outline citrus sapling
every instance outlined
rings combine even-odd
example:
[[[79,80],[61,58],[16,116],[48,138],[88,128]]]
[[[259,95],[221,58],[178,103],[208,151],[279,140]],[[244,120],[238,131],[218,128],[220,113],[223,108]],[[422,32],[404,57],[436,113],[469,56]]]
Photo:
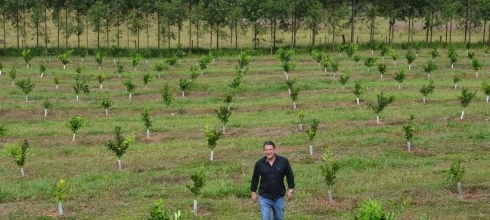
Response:
[[[134,93],[136,86],[132,81],[132,76],[130,75],[129,74],[123,83],[126,87],[126,88],[129,93],[129,100],[131,100],[132,96],[133,92]]]
[[[396,60],[397,60],[399,55],[395,52],[393,51],[391,51],[390,55],[393,61],[393,64],[396,66],[397,65]]]
[[[67,195],[68,188],[66,184],[65,180],[61,179],[56,183],[54,192],[55,196],[55,200],[57,201],[58,205],[58,214],[63,217],[64,213],[62,202],[66,199]]]
[[[244,70],[248,69],[249,64],[251,60],[251,55],[246,51],[242,51],[238,56],[237,62],[238,60],[238,65],[239,69]]]
[[[378,64],[378,70],[380,73],[380,77],[381,81],[383,78],[383,76],[386,72],[387,68],[386,64]]]
[[[370,72],[370,69],[374,66],[376,65],[377,58],[373,57],[366,57],[364,61],[364,65],[367,67],[367,71]]]
[[[296,79],[287,79],[286,78],[285,83],[288,89],[288,95],[291,95],[291,90],[294,86],[295,82],[296,84]]]
[[[405,56],[406,59],[408,64],[408,70],[411,70],[411,65],[415,60],[417,57],[412,50],[409,50]]]
[[[462,109],[463,109],[461,115],[460,119],[463,119],[464,117],[465,109],[471,102],[476,96],[476,89],[474,92],[470,92],[469,93],[468,88],[464,87],[462,90],[462,92],[461,96],[458,96],[458,98],[460,101]]]
[[[309,143],[309,148],[310,156],[313,156],[313,141],[317,133],[318,128],[319,124],[319,121],[316,119],[314,119],[313,118],[312,123],[306,131],[307,135],[308,135],[308,139],[310,144]]]
[[[193,179],[193,185],[186,185],[186,186],[191,192],[195,197],[193,205],[193,210],[196,215],[198,212],[198,208],[197,197],[199,196],[201,188],[203,187],[205,183],[205,179],[204,174],[202,170],[194,172],[191,176],[192,181]]]
[[[41,64],[39,68],[39,69],[41,73],[41,77],[43,77],[46,70],[46,66],[43,64]]]
[[[146,73],[145,75],[144,73],[143,80],[145,87],[145,89],[149,89],[148,88],[147,84],[153,80],[153,75],[149,74],[151,73]]]
[[[165,65],[163,61],[162,61],[158,63],[154,66],[154,69],[157,73],[158,74],[158,78],[161,78],[161,74],[164,70],[168,69],[168,66]]]
[[[76,134],[81,127],[85,124],[85,120],[83,117],[79,116],[75,117],[73,117],[68,121],[67,126],[72,132],[73,133],[72,138],[72,142],[74,142],[76,137]]]
[[[340,168],[340,165],[334,160],[333,155],[334,154],[329,151],[328,151],[323,154],[322,159],[322,163],[320,166],[322,176],[328,188],[328,196],[330,206],[332,203],[332,194],[331,189],[335,182],[334,181],[336,178],[337,172]]]
[[[479,70],[481,70],[483,66],[481,62],[478,59],[474,58],[472,60],[472,67],[474,71],[475,69],[476,73],[476,78],[478,78],[479,74]]]
[[[34,89],[35,85],[31,80],[30,77],[27,77],[27,79],[23,79],[16,82],[16,85],[24,92],[25,96],[25,101],[28,101],[28,94]]]
[[[359,55],[354,55],[353,59],[356,63],[356,67],[357,66],[359,65],[359,61],[363,58]]]
[[[450,60],[451,65],[451,69],[455,68],[454,67],[454,64],[458,61],[459,57],[456,51],[456,48],[454,46],[450,46],[452,47],[449,47],[448,52],[448,57]]]
[[[174,68],[178,61],[178,57],[174,54],[173,56],[165,60],[165,62],[169,64],[171,66],[171,70],[174,70]]]
[[[333,77],[334,78],[336,78],[336,72],[337,72],[339,68],[339,64],[338,60],[334,59],[333,58],[330,62],[330,65],[334,74]]]
[[[27,140],[25,138],[23,144],[19,146],[20,145],[16,142],[15,142],[12,144],[6,144],[5,147],[9,153],[14,159],[14,161],[20,169],[22,177],[26,176],[25,175],[24,167],[25,163],[27,147],[28,149],[29,145],[29,144]]]
[[[136,71],[140,61],[142,57],[143,56],[139,53],[136,53],[133,57],[132,62],[133,70]]]
[[[73,49],[71,50],[67,50],[69,51],[64,52],[57,57],[63,65],[63,69],[66,69],[66,65],[69,63],[69,59],[72,53],[73,53]]]
[[[380,123],[379,116],[385,108],[395,100],[395,97],[393,96],[384,96],[384,94],[382,91],[381,93],[377,95],[377,103],[374,104],[372,103],[369,104],[369,108],[376,114],[376,121],[378,124]]]
[[[328,55],[326,56],[321,60],[321,64],[323,68],[325,74],[326,72],[327,74],[327,70],[330,64],[330,59]]]
[[[149,140],[150,137],[150,129],[152,125],[152,123],[149,116],[148,109],[144,109],[142,113],[142,119],[144,123],[146,130],[146,135]]]
[[[88,95],[90,92],[89,85],[88,87],[88,82],[89,82],[87,78],[83,78],[83,81],[82,78],[82,74],[81,76],[82,68],[80,67],[79,66],[76,70],[76,75],[75,73],[73,77],[75,80],[75,85],[73,85],[74,90],[76,94],[76,99],[78,102],[79,98],[79,94],[82,92]]]
[[[53,105],[49,100],[48,98],[45,98],[43,103],[44,111],[44,117],[46,117],[48,113],[48,109],[50,109]]]
[[[11,70],[10,70],[8,74],[12,81],[12,86],[16,85],[15,84],[15,81],[17,77],[17,69],[15,65],[14,65]]]
[[[189,90],[191,86],[192,81],[188,80],[184,78],[181,78],[179,81],[179,86],[181,90],[182,97],[185,97],[185,92],[189,91]]]
[[[105,109],[105,115],[107,116],[109,112],[108,111],[109,107],[110,108],[112,104],[112,102],[109,96],[104,96],[100,102],[101,106]]]
[[[103,61],[103,54],[99,52],[97,52],[95,56],[95,61],[96,61],[98,65],[98,69],[99,71],[101,70],[101,66]]]
[[[364,90],[362,86],[359,82],[356,82],[354,87],[354,91],[353,92],[356,97],[356,101],[357,105],[360,105],[360,97],[364,92]]]
[[[296,109],[296,105],[297,107],[296,103],[299,95],[300,89],[296,87],[294,88],[292,88],[291,91],[290,97],[293,102],[293,109]]]
[[[490,84],[486,82],[483,82],[482,85],[482,90],[486,97],[486,101],[487,103],[489,102],[490,94]]]
[[[300,131],[304,130],[303,129],[303,126],[304,120],[306,116],[306,112],[305,114],[303,110],[299,110],[298,113],[298,117],[300,121],[299,128],[300,126]]]
[[[427,73],[427,78],[430,79],[430,75],[433,71],[437,70],[438,66],[432,61],[428,61],[426,66],[423,67],[425,72]]]
[[[96,76],[97,81],[99,82],[100,88],[101,89],[103,89],[103,83],[106,79],[106,76],[102,74],[100,74]]]
[[[434,82],[432,79],[427,86],[425,83],[420,90],[419,90],[423,97],[423,104],[426,104],[426,98],[428,95],[433,93],[435,87]]]
[[[461,81],[461,77],[458,75],[456,75],[453,77],[454,89],[457,89],[458,85],[458,81],[459,83]]]
[[[401,67],[399,72],[397,72],[394,78],[398,83],[398,87],[399,91],[401,89],[401,85],[405,79],[406,77],[406,71],[407,71],[405,67]]]
[[[212,129],[210,125],[206,125],[205,128],[204,136],[206,139],[208,148],[210,149],[210,160],[213,161],[214,157],[214,149],[216,146],[219,139],[222,134],[222,133],[217,131],[217,130],[213,128]]]
[[[55,88],[58,89],[59,87],[59,83],[60,85],[61,80],[59,76],[55,76],[53,80],[53,81],[55,84]]]
[[[443,173],[445,177],[448,181],[452,181],[456,183],[457,185],[458,195],[461,199],[463,196],[463,194],[461,182],[463,177],[465,173],[465,167],[461,166],[462,160],[463,159],[459,158],[451,164],[449,169],[448,170],[444,170]]]
[[[171,103],[173,99],[173,96],[171,92],[170,91],[170,86],[167,84],[166,83],[162,90],[162,94],[161,94],[163,101],[167,107],[168,106],[171,104]]]
[[[32,59],[34,56],[30,49],[26,49],[28,50],[23,50],[22,52],[22,56],[26,64],[28,70],[29,67],[29,64]]]
[[[409,121],[406,125],[403,126],[404,133],[407,143],[407,149],[409,153],[411,150],[411,145],[413,138],[413,134],[416,130],[416,127],[413,121],[415,116],[411,115],[410,114]]]
[[[344,91],[344,87],[346,83],[347,83],[350,78],[350,74],[346,74],[344,75],[340,75],[339,80],[340,85],[341,83],[341,88],[342,92]]]
[[[220,110],[215,110],[216,113],[218,118],[223,124],[222,130],[222,134],[225,134],[226,129],[226,125],[229,120],[229,116],[230,117],[232,113],[229,108],[225,106],[222,106],[218,109]]]
[[[121,134],[121,127],[117,126],[115,126],[115,131],[114,129],[115,136],[115,138],[114,143],[111,139],[105,145],[108,149],[109,150],[116,154],[116,155],[118,159],[118,170],[122,170],[122,163],[121,158],[126,152],[129,147],[130,143],[134,142],[136,138],[132,135],[127,136],[129,137],[123,137]]]

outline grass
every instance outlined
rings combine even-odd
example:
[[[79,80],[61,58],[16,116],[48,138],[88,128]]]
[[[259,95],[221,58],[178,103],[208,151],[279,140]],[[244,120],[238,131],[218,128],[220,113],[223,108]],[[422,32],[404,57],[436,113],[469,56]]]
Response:
[[[224,135],[214,150],[214,161],[209,161],[209,153],[204,136],[205,124],[221,129],[215,110],[222,106],[225,92],[235,75],[236,57],[219,57],[209,68],[185,97],[181,97],[178,82],[181,77],[190,78],[189,67],[198,63],[199,56],[188,56],[172,71],[167,71],[144,87],[142,78],[145,73],[157,74],[151,69],[160,59],[149,59],[149,66],[142,62],[134,72],[129,58],[119,59],[126,69],[120,79],[111,58],[104,60],[101,72],[93,57],[87,57],[84,63],[75,55],[64,71],[60,62],[53,58],[37,57],[32,60],[30,69],[26,69],[21,58],[8,57],[3,61],[4,69],[0,78],[0,120],[7,130],[6,135],[0,139],[0,145],[26,139],[30,142],[25,168],[27,177],[23,178],[5,149],[0,149],[0,219],[55,219],[57,212],[53,191],[55,183],[62,177],[69,185],[69,196],[64,203],[65,219],[147,219],[152,203],[162,198],[171,210],[191,211],[194,195],[184,186],[192,184],[190,174],[203,169],[207,181],[198,198],[199,216],[205,219],[256,219],[259,215],[258,205],[250,201],[248,189],[254,162],[262,156],[261,145],[266,140],[274,140],[278,146],[278,152],[290,159],[295,172],[297,189],[294,200],[286,204],[286,219],[352,219],[356,208],[364,198],[382,199],[385,210],[397,211],[397,219],[489,219],[490,186],[489,175],[490,144],[489,126],[490,110],[481,91],[465,111],[465,118],[460,121],[461,108],[457,99],[463,87],[478,91],[482,83],[490,79],[488,68],[490,61],[479,48],[475,50],[484,67],[477,79],[465,55],[465,49],[459,48],[461,59],[452,70],[442,48],[440,57],[435,60],[440,68],[430,75],[436,86],[435,92],[427,97],[427,104],[423,104],[419,89],[429,81],[423,67],[430,58],[425,49],[420,53],[399,90],[394,75],[407,61],[399,57],[395,67],[390,58],[385,58],[388,69],[382,81],[376,68],[368,73],[366,67],[332,52],[331,57],[339,60],[340,69],[335,80],[331,71],[326,74],[308,54],[298,54],[293,56],[299,67],[288,75],[297,79],[296,86],[301,88],[296,111],[288,94],[283,71],[273,56],[253,56],[250,69],[243,79],[241,89],[231,103],[232,114]],[[328,206],[327,188],[322,179],[320,169],[321,156],[327,149],[333,151],[341,166],[333,189],[334,203]],[[123,135],[135,134],[137,138],[122,158],[123,170],[117,171],[117,157],[103,145],[114,138],[114,126],[121,126]],[[443,178],[442,172],[458,157],[463,158],[466,171],[463,181],[464,198],[458,199],[456,186]],[[307,134],[299,129],[298,112],[301,108],[306,114],[305,130],[313,118],[320,120],[319,132],[313,142],[314,156],[309,156]],[[14,64],[18,65],[18,80],[30,76],[36,86],[26,102],[20,89],[12,85],[7,73]],[[75,68],[84,66],[82,74],[90,79],[90,95],[81,94],[77,102],[72,87]],[[380,115],[381,123],[376,125],[376,115],[366,106],[374,101],[380,91],[397,98]],[[410,114],[414,114],[417,127],[411,152],[407,152],[402,126],[406,124]],[[71,142],[71,131],[66,125],[68,118],[81,115],[88,122],[79,130],[75,142]],[[160,91],[167,82],[172,88],[174,100],[170,106],[164,106]],[[141,114],[146,107],[152,121],[151,138],[147,140]],[[132,74],[136,89],[130,101],[123,81],[128,74]],[[363,83],[365,90],[358,107],[353,92],[354,82]],[[108,94],[113,102],[107,117],[99,100]],[[338,77],[348,72],[352,76],[342,93]],[[42,104],[47,96],[54,105],[45,118]],[[95,78],[100,72],[108,76],[101,91]],[[456,91],[453,87],[452,76],[461,73],[462,79]],[[412,202],[403,211],[396,205],[409,198]],[[38,67],[43,62],[48,68],[44,77],[40,77]],[[53,80],[55,76],[61,77],[61,83],[56,90]],[[370,56],[371,51],[358,51],[363,56]]]

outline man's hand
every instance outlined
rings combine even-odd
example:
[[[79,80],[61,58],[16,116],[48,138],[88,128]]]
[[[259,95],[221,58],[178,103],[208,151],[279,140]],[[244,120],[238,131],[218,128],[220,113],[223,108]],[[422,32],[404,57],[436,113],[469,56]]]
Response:
[[[257,203],[258,201],[258,197],[256,193],[257,192],[252,192],[251,194],[251,198],[254,203]]]
[[[293,198],[294,191],[293,190],[289,190],[287,194],[287,197],[288,201],[291,201]]]

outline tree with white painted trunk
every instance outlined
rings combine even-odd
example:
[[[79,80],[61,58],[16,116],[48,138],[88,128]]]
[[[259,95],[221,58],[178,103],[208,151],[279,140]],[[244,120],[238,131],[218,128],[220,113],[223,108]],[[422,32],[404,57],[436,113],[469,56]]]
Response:
[[[456,161],[451,164],[449,169],[448,170],[444,170],[443,173],[446,179],[453,182],[457,184],[458,197],[462,198],[463,196],[463,192],[461,182],[463,177],[465,173],[465,167],[461,166],[462,160],[461,158],[457,158]]]
[[[354,91],[353,92],[356,97],[356,101],[357,105],[360,105],[360,97],[364,92],[364,88],[363,90],[362,84],[361,84],[358,82],[356,82],[354,87]]]
[[[235,95],[237,94],[241,87],[242,82],[243,74],[238,73],[230,84],[228,85],[231,89]]]
[[[364,61],[364,65],[367,67],[367,71],[370,72],[370,69],[374,66],[376,65],[377,58],[373,57],[366,57]]]
[[[232,113],[228,107],[226,106],[222,106],[218,109],[220,110],[215,110],[216,113],[219,120],[223,123],[222,130],[222,134],[225,134],[226,130],[226,124],[227,124]]]
[[[451,69],[455,68],[454,67],[454,64],[459,60],[459,56],[457,52],[456,53],[456,48],[454,46],[450,46],[452,47],[449,47],[448,53],[448,57],[450,60],[451,65]]]
[[[2,75],[3,65],[0,61],[0,77]]]
[[[88,50],[87,49],[83,49],[80,51],[80,55],[82,59],[82,64],[84,62],[85,58],[88,54]]]
[[[423,104],[426,104],[426,97],[431,94],[432,94],[435,88],[434,82],[432,79],[427,86],[425,83],[420,90],[419,90],[423,97]]]
[[[133,70],[136,71],[140,61],[142,57],[143,56],[139,53],[136,53],[133,57],[132,62]]]
[[[399,56],[395,51],[391,51],[390,55],[393,61],[393,63],[396,67],[397,63],[396,62]]]
[[[202,55],[199,60],[200,71],[200,75],[203,76],[203,74],[208,68],[208,66],[210,62],[210,57],[206,55]]]
[[[468,88],[464,87],[462,90],[462,92],[461,96],[458,96],[459,101],[460,99],[461,108],[462,106],[462,111],[460,119],[462,119],[464,118],[465,108],[468,107],[471,102],[476,96],[476,90],[473,92],[468,91]]]
[[[173,100],[173,96],[171,92],[170,91],[170,86],[167,84],[165,84],[162,90],[162,94],[161,94],[163,101],[166,106],[169,106]]]
[[[311,58],[315,60],[318,64],[319,65],[321,65],[321,61],[323,60],[324,56],[323,52],[320,51],[316,49],[313,49],[310,53]]]
[[[291,91],[290,97],[293,102],[293,109],[296,109],[296,103],[299,95],[300,89],[296,87],[294,88],[292,88]]]
[[[307,130],[306,129],[307,136],[308,134],[309,146],[309,150],[310,156],[313,156],[313,141],[316,136],[319,124],[319,122],[317,119],[313,119],[311,124]]]
[[[44,64],[40,64],[39,71],[40,69],[41,77],[43,77],[46,70],[46,66]]]
[[[380,54],[382,57],[383,63],[385,59],[386,54],[387,55],[389,55],[392,50],[390,46],[386,43],[383,43],[381,46]]]
[[[130,75],[128,75],[123,83],[126,87],[126,88],[129,93],[129,100],[131,100],[132,96],[133,92],[134,93],[136,86],[132,81],[132,76]]]
[[[483,48],[484,54],[485,52],[485,57],[488,57],[488,55],[490,47],[488,45],[484,45]]]
[[[353,59],[356,63],[356,67],[357,66],[359,65],[359,61],[363,58],[359,55],[354,55]]]
[[[103,54],[101,52],[97,52],[95,56],[95,61],[97,62],[98,66],[98,70],[101,70],[101,66],[103,61]]]
[[[167,67],[163,61],[160,62],[158,62],[154,67],[154,71],[156,71],[158,75],[158,78],[161,78],[161,75],[163,71],[168,69],[168,65]]]
[[[457,89],[458,85],[459,84],[457,83],[461,81],[461,77],[458,75],[454,75],[453,80],[454,85],[454,89]]]
[[[101,89],[103,89],[103,83],[106,79],[106,76],[102,74],[100,74],[96,76],[97,81],[99,82],[100,88]]]
[[[387,68],[386,64],[378,64],[378,70],[380,73],[380,77],[381,81],[383,79],[383,75],[386,73],[387,69]]]
[[[191,66],[189,73],[190,73],[190,78],[193,80],[197,79],[198,75],[199,77],[199,72],[196,66]]]
[[[82,117],[80,116],[76,116],[78,117],[73,117],[68,121],[67,126],[72,132],[73,133],[72,138],[72,142],[74,142],[76,138],[76,134],[81,127],[85,124],[85,119]]]
[[[73,49],[65,52],[64,52],[57,57],[63,65],[63,69],[66,69],[66,65],[70,62],[69,59],[72,53],[73,53]]]
[[[350,43],[345,46],[345,49],[347,56],[348,54],[348,59],[351,60],[353,58],[354,54],[359,48],[357,44]]]
[[[121,78],[122,76],[123,71],[124,73],[124,66],[122,66],[119,62],[118,60],[117,64],[117,68],[116,72],[118,73],[118,77]]]
[[[178,61],[178,58],[175,54],[171,57],[166,59],[165,62],[169,64],[171,66],[171,70],[174,70],[174,68]]]
[[[334,59],[333,58],[330,62],[330,66],[334,74],[333,73],[333,78],[336,78],[336,72],[337,72],[339,68],[339,64],[338,60]]]
[[[208,148],[210,149],[210,160],[213,161],[214,159],[214,149],[216,146],[219,139],[222,134],[222,133],[217,131],[217,130],[213,128],[212,129],[210,125],[206,125],[205,128],[204,136],[206,139]]]
[[[326,72],[327,74],[327,70],[330,64],[330,58],[328,55],[326,56],[321,60],[321,64],[323,68],[325,74]]]
[[[305,114],[303,110],[299,110],[298,113],[298,117],[300,121],[299,128],[300,126],[300,131],[304,130],[303,129],[303,126],[304,120],[306,116],[306,112]]]
[[[145,75],[144,73],[143,80],[145,87],[146,90],[148,88],[147,84],[152,81],[154,77],[150,73],[146,73]]]
[[[322,176],[328,188],[328,194],[329,204],[331,205],[333,200],[332,197],[332,189],[331,189],[335,182],[335,180],[337,176],[337,172],[340,168],[340,165],[334,160],[334,156],[332,152],[328,150],[324,153],[322,157],[322,163],[320,166],[322,174]]]
[[[185,93],[190,89],[192,82],[191,80],[188,80],[184,78],[181,78],[179,81],[179,86],[181,90],[182,96],[183,97],[185,97]]]
[[[76,69],[76,74],[74,74],[73,78],[75,79],[75,83],[73,86],[74,90],[76,94],[76,101],[80,100],[79,99],[79,94],[82,92],[88,95],[90,92],[89,85],[88,87],[88,82],[89,82],[87,78],[82,79],[81,73],[83,68],[79,67]]]
[[[23,144],[19,146],[20,145],[16,142],[9,144],[10,143],[5,144],[5,147],[9,153],[14,159],[14,161],[20,169],[22,177],[25,177],[25,173],[24,168],[26,156],[26,152],[29,145],[28,141],[25,138]]]
[[[143,52],[141,53],[143,58],[145,58],[145,62],[147,66],[149,64],[148,60],[150,59],[151,55],[151,51],[147,50],[143,50],[145,51],[141,51]]]
[[[482,85],[482,90],[486,97],[486,102],[488,103],[490,100],[489,101],[490,95],[490,84],[486,82],[483,82]]]
[[[343,74],[345,75],[340,75],[339,80],[340,85],[341,83],[341,88],[342,92],[344,91],[344,87],[346,83],[347,83],[350,78],[350,74]]]
[[[238,66],[239,69],[242,70],[246,71],[248,69],[250,61],[251,61],[251,56],[248,51],[243,51],[238,55],[238,59],[237,60],[239,65]]]
[[[292,55],[296,54],[294,53],[296,52],[292,49],[287,49],[279,48],[276,52],[276,59],[280,60],[281,62],[281,66],[285,72],[286,78],[286,79],[290,78],[288,77],[288,73],[296,68],[296,62],[295,64],[292,60]]]
[[[395,97],[393,96],[384,96],[384,94],[382,91],[381,93],[377,95],[377,103],[371,103],[368,105],[371,110],[376,114],[376,121],[378,125],[380,123],[379,116],[385,108],[395,100]]]
[[[115,138],[114,142],[110,139],[105,145],[108,149],[109,150],[116,154],[117,158],[118,158],[117,163],[118,161],[118,170],[122,170],[122,163],[121,159],[122,157],[126,152],[129,147],[130,143],[134,142],[136,138],[132,135],[127,136],[129,137],[123,137],[121,133],[121,127],[117,126],[115,126],[115,131],[114,129],[115,134]]]
[[[476,78],[479,77],[479,70],[481,70],[483,66],[481,62],[476,58],[473,58],[472,61],[472,66],[473,70],[477,71],[476,72],[475,76]]]
[[[100,102],[101,106],[105,109],[105,114],[107,117],[108,113],[108,109],[111,107],[112,103],[112,102],[109,96],[105,95],[107,96],[104,96]]]
[[[285,83],[288,89],[288,95],[291,95],[291,90],[294,86],[295,82],[296,84],[296,79],[287,79],[286,78]]]
[[[67,186],[65,180],[61,179],[57,182],[54,192],[55,199],[58,204],[58,215],[63,216],[64,214],[63,206],[62,204],[65,199],[67,196],[68,187]]]
[[[12,86],[16,85],[15,84],[15,81],[17,77],[17,69],[15,65],[14,65],[11,70],[10,70],[8,74],[12,81]]]
[[[406,139],[407,145],[407,151],[410,152],[411,150],[412,142],[413,138],[413,134],[416,130],[416,127],[413,121],[415,116],[411,115],[410,114],[409,121],[406,125],[403,126],[404,134]]]
[[[405,67],[401,67],[399,72],[397,72],[394,78],[398,83],[398,87],[399,91],[401,89],[401,85],[405,79],[406,77],[406,73],[407,69]]]
[[[205,183],[205,178],[202,169],[199,171],[197,171],[191,175],[191,179],[193,180],[193,185],[186,185],[186,186],[191,192],[195,197],[193,204],[193,210],[196,215],[197,215],[198,211],[198,207],[197,198],[199,196],[201,188],[203,187]]]
[[[30,61],[31,61],[34,56],[30,49],[26,49],[28,50],[23,50],[22,52],[22,56],[26,64],[27,68],[29,68]]]
[[[230,103],[231,103],[233,99],[233,95],[231,94],[226,94],[224,99],[224,103],[225,103],[228,110],[230,110]]]
[[[28,94],[34,89],[35,85],[31,80],[30,77],[27,77],[27,79],[23,79],[16,82],[16,85],[24,92],[25,96],[25,101],[28,101]]]
[[[48,98],[45,98],[43,103],[44,111],[44,116],[45,118],[48,114],[48,109],[50,109],[53,105],[49,100]]]
[[[437,47],[435,47],[429,52],[432,58],[432,62],[435,62],[435,59],[439,56],[439,52]]]
[[[411,70],[411,65],[415,60],[417,57],[415,53],[412,50],[408,50],[407,54],[405,54],[405,57],[407,61],[408,65],[408,70]]]
[[[432,61],[428,61],[426,65],[426,66],[423,67],[425,72],[427,73],[427,78],[430,79],[430,74],[436,70],[437,70],[438,66]]]
[[[144,123],[146,130],[146,136],[149,140],[150,136],[150,129],[152,125],[152,123],[150,119],[148,109],[144,109],[142,113],[142,119]]]
[[[60,85],[61,80],[59,76],[55,76],[53,80],[54,84],[55,84],[55,88],[58,89],[59,87],[59,83]]]
[[[471,63],[475,57],[475,55],[476,55],[474,51],[469,51],[467,54],[468,59],[469,57],[470,63]]]

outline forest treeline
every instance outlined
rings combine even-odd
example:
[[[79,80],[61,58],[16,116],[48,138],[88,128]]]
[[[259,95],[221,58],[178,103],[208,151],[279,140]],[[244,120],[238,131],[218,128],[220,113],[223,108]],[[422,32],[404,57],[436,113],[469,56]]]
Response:
[[[11,47],[21,48],[28,39],[33,39],[35,47],[45,47],[47,52],[48,45],[67,46],[70,37],[76,37],[76,44],[71,47],[89,47],[89,31],[97,39],[96,47],[116,47],[121,48],[133,46],[150,48],[150,41],[155,42],[153,48],[170,48],[172,42],[187,48],[200,47],[199,40],[204,41],[203,35],[207,35],[209,49],[224,47],[219,41],[226,38],[231,43],[224,46],[229,48],[238,47],[238,41],[250,42],[251,47],[257,48],[266,34],[271,48],[275,48],[278,42],[288,42],[288,46],[295,47],[298,30],[303,29],[311,33],[310,46],[317,44],[319,31],[327,29],[331,42],[356,42],[356,25],[365,25],[369,34],[369,43],[376,40],[377,24],[376,19],[383,18],[387,23],[388,30],[387,43],[393,42],[395,31],[406,32],[406,41],[413,42],[414,26],[415,21],[423,21],[426,42],[432,42],[434,29],[445,31],[444,42],[452,42],[453,26],[458,25],[464,32],[464,43],[480,41],[490,43],[490,36],[487,26],[490,19],[490,0],[408,0],[404,1],[392,0],[136,0],[0,0],[0,16],[3,27],[3,46],[6,50],[6,31],[11,30],[9,34],[16,37],[16,43],[10,43]],[[483,32],[483,36],[475,41],[471,34],[476,27]],[[403,21],[409,26],[402,30],[396,30],[396,23]],[[278,31],[285,31],[289,36],[278,37]],[[141,38],[145,38],[146,45],[140,45]],[[341,33],[349,33],[340,39]],[[186,40],[182,38],[184,31]],[[250,37],[244,33],[252,33]]]

